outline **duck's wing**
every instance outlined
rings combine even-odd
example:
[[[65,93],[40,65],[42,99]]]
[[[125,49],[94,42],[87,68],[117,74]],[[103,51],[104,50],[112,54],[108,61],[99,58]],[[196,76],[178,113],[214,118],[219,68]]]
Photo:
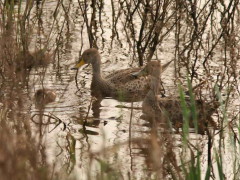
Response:
[[[143,79],[139,77],[141,76],[134,76],[134,74],[139,72],[143,69],[144,69],[145,66],[141,67],[133,68],[131,68],[115,71],[105,77],[106,80],[113,84],[124,84],[137,79]],[[171,61],[167,63],[162,66],[162,72],[164,72],[167,68],[169,65],[173,60],[171,60]]]
[[[149,90],[149,82],[148,77],[138,77],[136,80],[136,78],[132,80],[125,83],[119,83],[115,84],[115,89],[117,90],[115,96],[118,96],[120,100],[128,102],[129,101],[139,101],[143,99],[146,95]]]
[[[115,71],[105,77],[106,80],[113,84],[118,85],[127,83],[134,80],[138,79],[138,77],[133,76],[133,73],[136,72],[140,71],[142,68],[143,67],[139,67],[137,68],[131,68]]]

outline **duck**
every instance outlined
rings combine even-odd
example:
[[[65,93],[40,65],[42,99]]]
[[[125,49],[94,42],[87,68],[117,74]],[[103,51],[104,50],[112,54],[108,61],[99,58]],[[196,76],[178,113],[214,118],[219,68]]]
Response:
[[[34,59],[34,63],[33,67],[47,67],[53,60],[53,54],[52,54],[46,51],[48,50],[45,49],[39,49],[35,51],[30,54],[32,55]]]
[[[16,56],[16,64],[17,64],[16,68],[16,72],[24,70],[28,70],[32,68],[34,65],[34,58],[32,54],[28,51],[24,52],[25,51],[20,51]]]
[[[150,75],[151,82],[150,83],[150,88],[143,101],[142,106],[142,110],[144,117],[151,121],[166,123],[167,121],[170,122],[177,131],[183,126],[183,112],[180,97],[174,96],[170,96],[162,97],[158,95],[160,90],[159,85],[160,87],[162,69],[160,61],[150,61],[140,72],[136,73],[138,76],[145,75]],[[196,116],[198,127],[198,133],[203,134],[208,126],[212,126],[215,130],[218,127],[212,117],[212,115],[216,112],[218,107],[219,107],[219,103],[216,101],[211,102],[207,102],[201,99],[195,99]],[[192,104],[190,98],[186,97],[184,100],[189,111],[188,117],[189,119],[189,127],[194,128],[194,119],[195,113],[191,110]]]
[[[35,94],[34,96],[35,100],[35,103],[37,107],[43,107],[47,104],[54,102],[56,98],[56,94],[54,90],[48,89],[38,89]]]
[[[101,57],[97,49],[91,48],[84,51],[80,57],[78,63],[71,69],[77,69],[81,67],[86,64],[91,64],[93,73],[91,87],[91,95],[92,95],[98,98],[108,97],[112,97],[120,101],[142,101],[148,91],[149,87],[149,78],[146,76],[140,76],[138,77],[133,74],[140,71],[143,67],[130,68],[126,69],[120,70],[115,71],[104,77],[101,72]],[[169,64],[163,65],[163,72],[168,65]]]
[[[45,50],[47,49],[40,49],[32,52],[26,51],[20,51],[16,56],[16,64],[17,62],[16,72],[22,71],[25,70],[30,70],[33,68],[43,67],[47,67],[52,61],[52,54],[49,53]]]

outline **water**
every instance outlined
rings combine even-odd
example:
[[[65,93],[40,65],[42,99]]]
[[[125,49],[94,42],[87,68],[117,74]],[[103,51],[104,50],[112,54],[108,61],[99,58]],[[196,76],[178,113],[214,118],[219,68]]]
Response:
[[[64,164],[68,167],[68,173],[76,173],[79,179],[86,177],[87,170],[89,166],[89,153],[104,155],[103,148],[112,149],[120,143],[123,143],[117,151],[113,150],[108,153],[107,158],[111,162],[123,163],[124,167],[123,171],[127,172],[136,169],[141,169],[140,166],[144,164],[143,159],[139,153],[134,151],[141,151],[132,149],[132,145],[128,143],[129,137],[136,138],[148,133],[149,128],[144,126],[146,122],[140,119],[141,111],[141,102],[129,103],[119,102],[113,99],[109,98],[103,100],[100,107],[95,103],[90,94],[91,72],[91,66],[80,70],[77,77],[77,86],[75,81],[76,71],[71,70],[77,59],[81,40],[78,33],[81,28],[79,23],[73,25],[70,41],[71,41],[62,54],[60,52],[60,67],[58,62],[48,66],[43,78],[41,74],[45,69],[40,68],[32,70],[30,76],[30,81],[32,89],[31,94],[32,98],[37,89],[45,88],[54,90],[57,95],[56,101],[47,105],[44,110],[44,114],[59,118],[59,120],[50,120],[54,122],[52,125],[48,121],[48,117],[43,117],[47,122],[45,134],[44,133],[48,155],[48,161],[51,163],[60,161],[60,164]],[[100,50],[103,62],[102,69],[105,75],[113,70],[129,67],[128,62],[128,55],[117,55],[122,51],[115,47],[111,52],[107,41],[104,49]],[[37,119],[38,110],[33,103],[31,107],[31,115]],[[70,156],[71,152],[70,147],[74,144],[75,157],[71,160]],[[83,49],[89,47],[87,38],[83,37]],[[45,10],[45,13],[52,12],[51,7],[56,7],[50,3]],[[100,38],[110,39],[107,30]],[[110,20],[106,20],[103,26],[107,26]],[[82,23],[82,17],[77,17],[79,22]],[[73,2],[72,7],[77,6],[77,2]],[[131,106],[139,108],[131,110]],[[133,161],[139,162],[137,166]],[[134,159],[139,155],[139,160]],[[88,124],[83,126],[86,120]],[[130,127],[130,118],[132,122]],[[85,31],[84,36],[87,36]]]

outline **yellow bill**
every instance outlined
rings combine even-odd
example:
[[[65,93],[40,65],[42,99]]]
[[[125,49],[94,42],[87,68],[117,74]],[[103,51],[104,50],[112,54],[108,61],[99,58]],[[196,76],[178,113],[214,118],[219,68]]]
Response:
[[[84,65],[85,64],[86,64],[84,60],[82,58],[79,62],[79,63],[76,64],[73,69],[77,69]]]

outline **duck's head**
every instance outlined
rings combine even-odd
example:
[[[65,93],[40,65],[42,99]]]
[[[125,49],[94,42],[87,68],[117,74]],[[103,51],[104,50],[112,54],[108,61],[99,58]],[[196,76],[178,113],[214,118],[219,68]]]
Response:
[[[94,66],[96,64],[100,64],[100,55],[97,49],[93,48],[92,48],[85,50],[81,56],[80,57],[78,63],[71,69],[77,69],[81,67],[86,64],[92,64]]]
[[[159,78],[161,73],[162,73],[162,69],[161,62],[157,60],[153,60],[149,62],[148,62],[146,66],[140,71],[136,73],[132,74],[135,76],[145,76],[150,75],[154,77]]]
[[[40,89],[36,91],[35,96],[35,102],[38,107],[43,106],[44,106],[49,103],[54,102],[56,98],[56,94],[54,90],[46,89]]]

